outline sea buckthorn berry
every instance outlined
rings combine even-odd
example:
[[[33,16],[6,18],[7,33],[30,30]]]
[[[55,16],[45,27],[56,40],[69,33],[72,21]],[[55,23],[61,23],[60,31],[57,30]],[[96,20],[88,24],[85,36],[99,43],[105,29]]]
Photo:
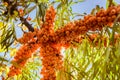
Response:
[[[68,35],[71,33],[68,31],[65,32],[67,36]]]
[[[98,34],[94,34],[90,35],[90,38],[93,40],[98,37]]]
[[[115,15],[113,15],[112,18],[114,20],[118,17]]]
[[[102,21],[101,17],[97,17],[97,22],[101,22]]]
[[[22,16],[20,17],[24,16],[24,12],[22,8],[21,7],[18,11],[20,16]]]
[[[102,13],[101,12],[100,17],[103,17],[104,15],[104,13]]]
[[[31,19],[31,17],[27,17],[27,20],[30,21]]]
[[[73,22],[78,26],[79,26],[79,22],[80,21],[76,20]]]
[[[102,17],[102,22],[106,22],[106,17]]]
[[[107,16],[108,14],[106,10],[103,12],[103,17]]]
[[[117,12],[118,15],[120,12],[120,5],[118,5],[116,10]]]
[[[85,17],[84,15],[84,20],[90,19],[88,18],[92,15],[86,15]]]
[[[108,25],[106,26],[112,27],[113,23],[114,22],[110,22],[106,24]]]
[[[96,14],[96,17],[99,17],[100,15],[100,13],[98,11]]]
[[[109,15],[112,16],[110,15],[115,15],[116,14],[116,10],[114,9],[111,10]]]
[[[112,21],[112,18],[111,17],[107,17],[107,21],[110,22]]]

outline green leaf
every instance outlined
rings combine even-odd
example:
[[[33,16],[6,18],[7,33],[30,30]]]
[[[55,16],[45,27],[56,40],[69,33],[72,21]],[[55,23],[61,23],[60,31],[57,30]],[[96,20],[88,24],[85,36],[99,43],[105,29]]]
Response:
[[[42,19],[43,23],[45,20],[44,19],[46,10],[47,8],[47,4],[45,3],[40,3],[39,6],[39,14]]]
[[[36,6],[36,5],[29,8],[25,9],[24,15],[25,14],[26,15],[33,11],[36,7]]]
[[[0,61],[3,61],[8,62],[8,60],[0,56]]]

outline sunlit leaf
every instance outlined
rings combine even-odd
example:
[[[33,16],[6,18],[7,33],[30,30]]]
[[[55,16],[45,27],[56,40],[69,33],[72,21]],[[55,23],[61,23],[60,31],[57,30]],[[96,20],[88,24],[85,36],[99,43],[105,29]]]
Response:
[[[0,27],[3,27],[3,24],[5,23],[1,22],[0,23]]]
[[[15,54],[17,50],[16,48],[14,49],[12,49],[10,53],[10,55],[12,58]]]
[[[43,23],[45,20],[44,19],[46,10],[47,8],[47,4],[45,3],[40,3],[39,6],[39,15],[42,19]]]
[[[22,29],[25,31],[29,29],[24,25],[23,24]]]

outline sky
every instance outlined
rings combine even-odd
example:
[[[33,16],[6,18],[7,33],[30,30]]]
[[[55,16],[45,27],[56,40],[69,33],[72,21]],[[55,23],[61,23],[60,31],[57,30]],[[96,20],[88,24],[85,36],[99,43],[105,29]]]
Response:
[[[84,0],[84,1],[80,3],[73,6],[72,9],[73,7],[73,12],[81,13],[85,13],[84,12],[89,14],[90,13],[92,9],[96,7],[96,5],[100,5],[98,6],[106,8],[106,1],[108,0]],[[120,0],[113,0],[116,2],[119,4],[120,4]]]
[[[100,7],[104,7],[105,9],[106,4],[106,0],[85,0],[85,1],[75,5],[71,8],[73,8],[73,12],[82,13],[86,12],[84,13],[90,13],[92,9],[96,7],[96,5],[100,5]]]

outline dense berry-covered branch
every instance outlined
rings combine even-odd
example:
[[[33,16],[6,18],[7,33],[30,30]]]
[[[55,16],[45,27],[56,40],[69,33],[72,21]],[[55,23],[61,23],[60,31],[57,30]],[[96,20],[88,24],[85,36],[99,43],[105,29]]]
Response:
[[[60,49],[58,49],[52,45],[43,45],[45,46],[41,46],[40,52],[40,56],[42,60],[42,68],[41,73],[43,76],[44,77],[40,80],[56,80],[56,70],[58,70],[62,68],[62,56],[60,52]],[[59,46],[58,46],[59,48],[61,47]]]
[[[88,15],[83,18],[85,19],[74,21],[75,22],[71,22],[66,25],[62,28],[56,31],[53,35],[54,36],[50,36],[48,41],[51,41],[57,43],[68,43],[72,41],[73,39],[82,34],[87,34],[85,33],[89,31],[87,30],[93,30],[91,31],[100,30],[107,25],[109,26],[113,26],[110,24],[114,23],[114,21],[117,17],[120,12],[120,5],[116,6],[109,7],[107,10],[101,9],[98,13],[97,11],[96,15]],[[117,20],[120,21],[120,19]]]
[[[21,68],[24,67],[28,59],[31,58],[33,52],[34,52],[39,48],[39,44],[36,43],[36,39],[32,39],[26,44],[25,44],[17,51],[15,56],[12,62],[13,62],[13,64],[10,68],[10,70],[8,74],[8,77],[14,76],[15,75],[19,75],[17,74],[21,73]]]

